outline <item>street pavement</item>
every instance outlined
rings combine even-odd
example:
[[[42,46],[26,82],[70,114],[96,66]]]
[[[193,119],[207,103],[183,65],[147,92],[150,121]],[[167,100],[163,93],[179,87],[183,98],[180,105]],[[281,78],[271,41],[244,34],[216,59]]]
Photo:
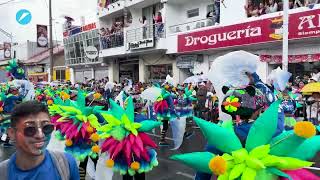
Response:
[[[190,137],[190,139],[185,139],[180,149],[174,151],[167,147],[165,148],[161,147],[157,150],[158,156],[159,166],[155,168],[150,172],[146,175],[146,179],[151,180],[193,180],[195,172],[190,168],[184,165],[169,159],[170,156],[175,154],[188,153],[198,151],[202,151],[204,148],[206,142],[203,136],[198,128],[194,128],[195,134],[194,136]],[[13,148],[4,148],[0,145],[0,161],[2,161],[10,157],[10,155],[16,150]],[[314,167],[320,167],[320,152],[313,161],[315,163]],[[159,140],[159,130],[157,130],[155,134],[149,134],[157,143]],[[117,174],[113,175],[113,180],[122,180],[121,176]],[[312,171],[319,176],[320,176],[320,171]],[[169,143],[173,144],[172,139],[168,138]],[[88,175],[86,179],[91,180]],[[171,137],[170,132],[167,136]]]

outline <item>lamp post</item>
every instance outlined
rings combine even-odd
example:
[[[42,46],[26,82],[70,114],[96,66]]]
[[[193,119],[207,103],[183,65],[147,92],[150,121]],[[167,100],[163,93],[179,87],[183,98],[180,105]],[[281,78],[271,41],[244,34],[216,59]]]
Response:
[[[289,7],[289,1],[287,0],[283,0],[283,46],[282,63],[282,68],[284,71],[288,71],[288,40],[289,22],[289,13],[288,15]]]
[[[50,55],[49,55],[50,71],[50,81],[54,80],[53,79],[53,39],[52,34],[53,36],[52,27],[52,0],[49,0],[49,33],[50,31],[49,40],[49,51]]]

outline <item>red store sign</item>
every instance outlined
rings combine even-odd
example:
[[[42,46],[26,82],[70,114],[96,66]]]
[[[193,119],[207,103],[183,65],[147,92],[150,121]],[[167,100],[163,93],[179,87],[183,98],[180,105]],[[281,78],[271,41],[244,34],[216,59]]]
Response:
[[[300,55],[289,55],[288,58],[289,63],[313,62],[317,62],[320,61],[320,54],[304,54]],[[282,62],[282,55],[260,55],[260,60],[263,62],[265,62],[277,64],[281,64]]]
[[[217,48],[221,48],[244,45],[272,42],[282,40],[282,15],[277,17],[269,18],[245,23],[221,27],[206,30],[184,34],[178,36],[178,52],[182,53],[184,52],[188,52],[204,50]],[[314,37],[320,37],[320,9],[315,9],[317,10],[313,10],[292,14],[290,14],[289,19],[289,40],[298,39]]]

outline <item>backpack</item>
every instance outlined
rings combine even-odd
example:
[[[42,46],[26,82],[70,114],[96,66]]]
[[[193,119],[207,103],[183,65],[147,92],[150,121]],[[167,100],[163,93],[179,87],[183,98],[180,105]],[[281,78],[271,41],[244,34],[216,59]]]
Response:
[[[58,172],[61,178],[61,180],[69,180],[70,178],[70,173],[69,164],[68,160],[63,152],[48,151]],[[6,180],[8,179],[8,167],[10,158],[9,160],[6,160],[0,164],[0,173],[3,179],[4,178]]]

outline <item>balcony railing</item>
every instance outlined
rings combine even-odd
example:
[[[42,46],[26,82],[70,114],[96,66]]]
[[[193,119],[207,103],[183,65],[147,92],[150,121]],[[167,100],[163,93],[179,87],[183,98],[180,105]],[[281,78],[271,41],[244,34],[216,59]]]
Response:
[[[165,38],[166,36],[165,24],[163,23],[158,23],[160,24],[155,24],[138,28],[130,30],[127,31],[126,36],[127,39],[126,39],[128,43],[133,42],[139,41],[141,40],[153,38],[157,39],[161,38]]]
[[[214,24],[214,18],[206,18],[208,19],[203,19],[189,22],[185,23],[183,23],[175,25],[169,27],[169,32],[170,34],[175,33],[184,32],[201,28],[211,26],[215,25]]]
[[[119,32],[109,35],[104,36],[100,36],[100,40],[102,49],[106,49],[118,47],[124,46],[124,34],[122,30],[121,32]]]

